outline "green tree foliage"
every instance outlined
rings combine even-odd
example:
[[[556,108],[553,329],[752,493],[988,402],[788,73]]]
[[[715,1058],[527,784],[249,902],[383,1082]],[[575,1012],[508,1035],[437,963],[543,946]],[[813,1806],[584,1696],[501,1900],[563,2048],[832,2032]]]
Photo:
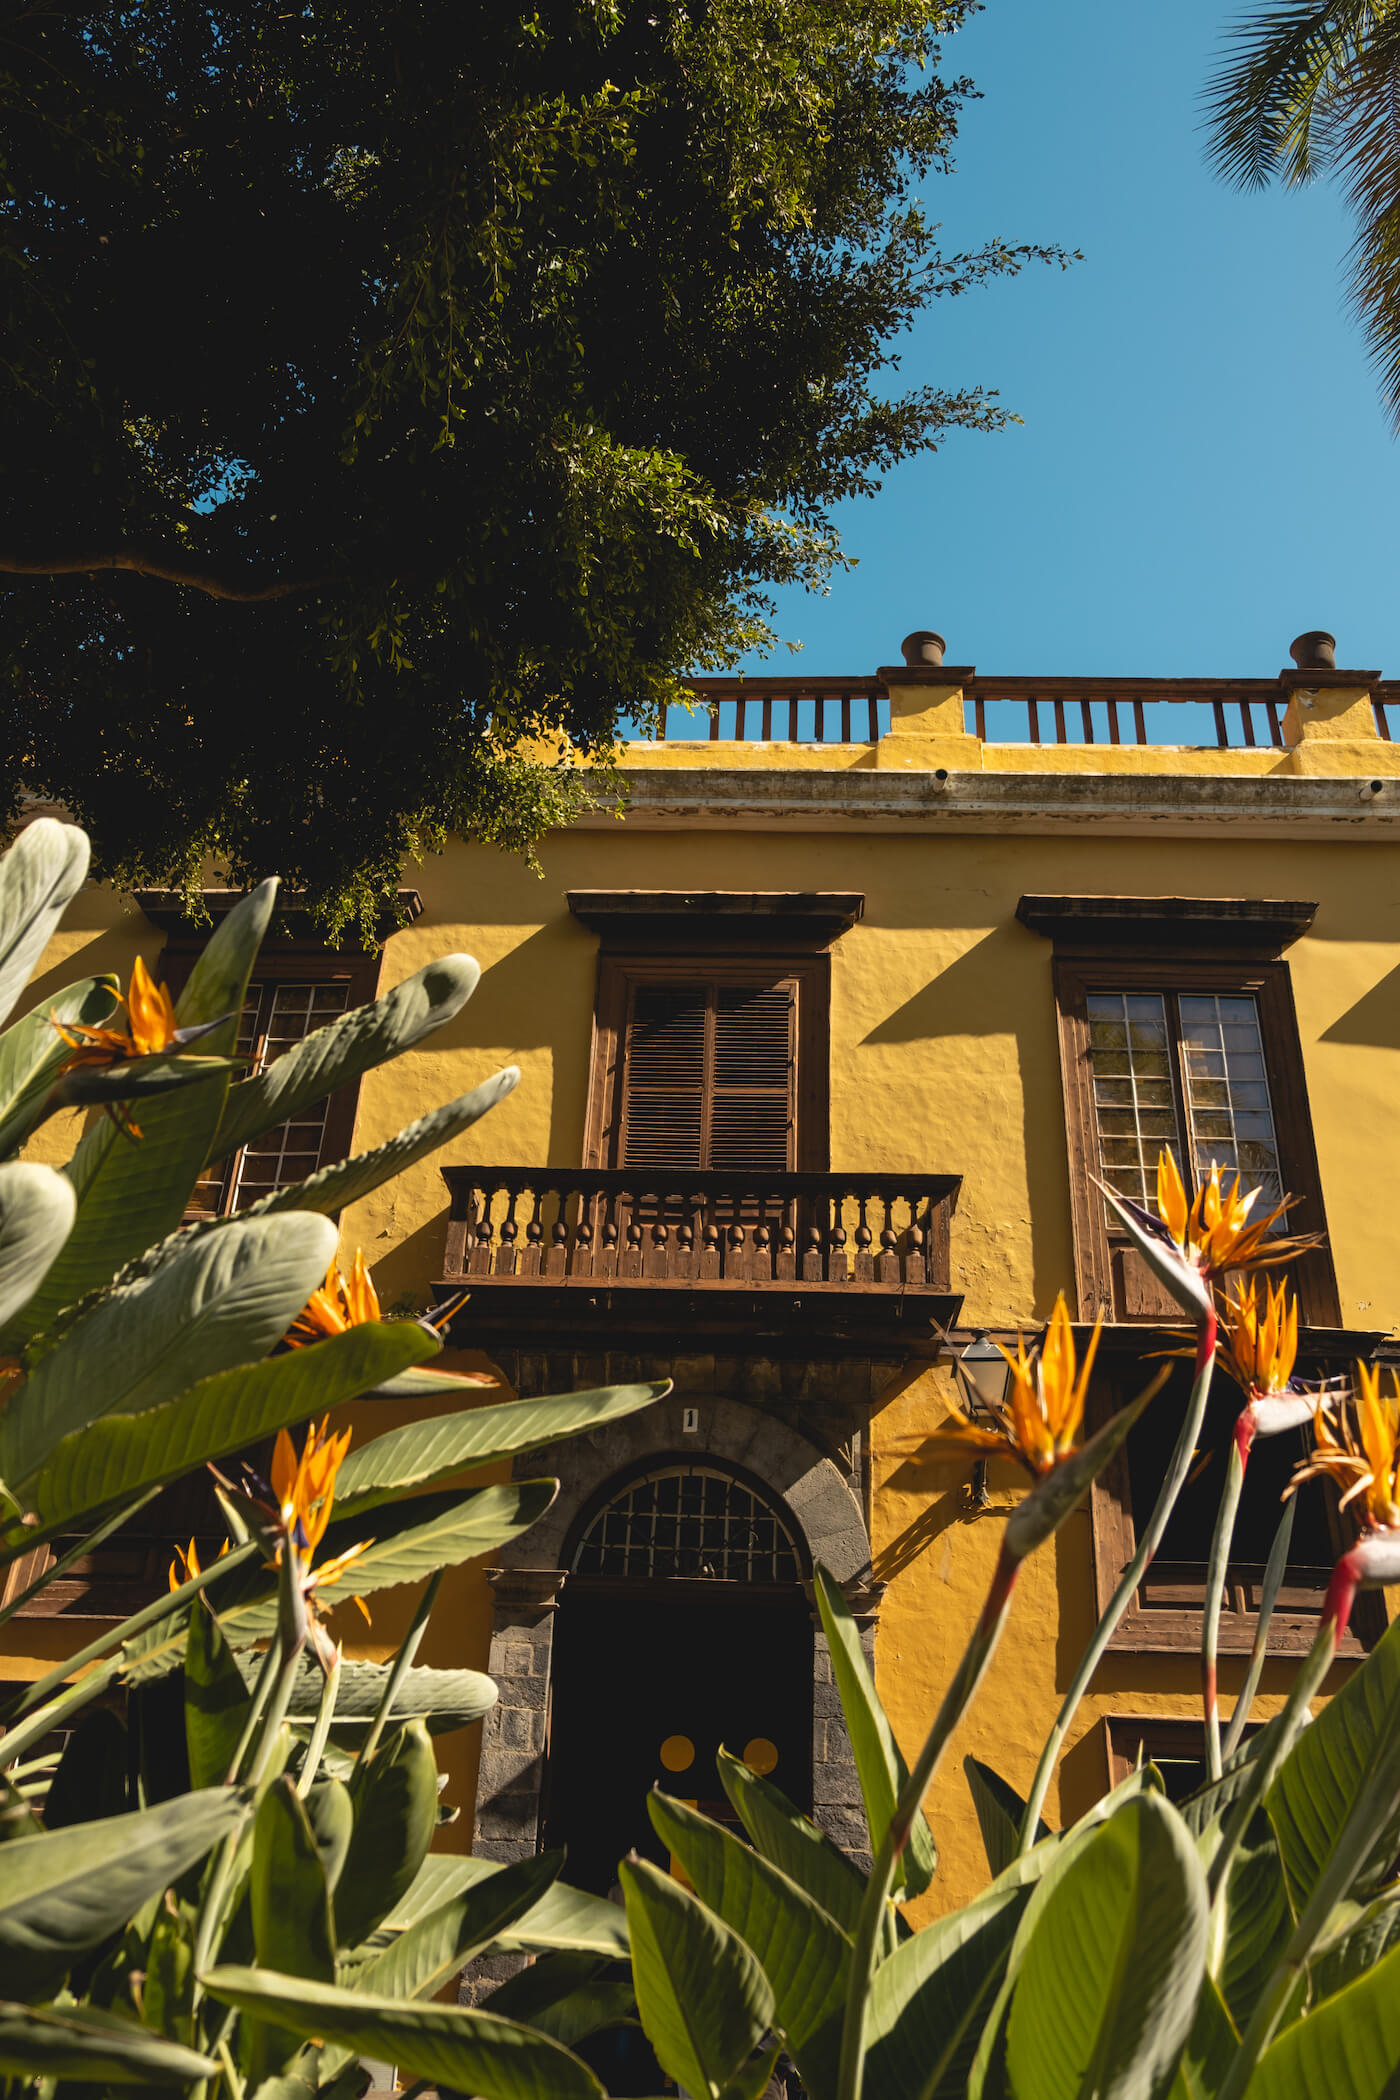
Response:
[[[0,514],[0,574],[6,575],[2,744],[7,784],[60,797],[91,832],[100,866],[127,879],[188,881],[207,852],[241,885],[276,867],[340,923],[397,881],[404,854],[458,831],[520,849],[579,803],[567,749],[607,760],[620,719],[652,720],[687,667],[724,665],[765,636],[771,586],[823,580],[839,557],[830,509],[951,428],[996,429],[1005,413],[985,390],[898,389],[890,343],[930,301],[1054,251],[1004,246],[945,257],[914,188],[948,164],[966,84],[939,74],[939,42],[968,12],[970,0],[551,0],[521,9],[483,0],[109,0],[103,5],[10,8],[0,48],[5,334],[0,400],[9,440]]]
[[[1400,95],[1400,9],[1393,0],[1342,0],[1342,5],[1294,0],[1243,19],[1234,32],[1232,53],[1210,85],[1211,158],[1224,178],[1242,187],[1259,187],[1278,177],[1295,188],[1320,176],[1338,176],[1358,228],[1349,259],[1352,306],[1366,333],[1392,426],[1400,431],[1400,132],[1395,117]]]

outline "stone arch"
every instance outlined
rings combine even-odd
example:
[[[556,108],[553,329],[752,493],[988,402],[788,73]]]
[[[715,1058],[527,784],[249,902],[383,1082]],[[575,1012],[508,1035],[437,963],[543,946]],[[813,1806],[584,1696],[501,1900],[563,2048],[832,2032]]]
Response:
[[[858,1610],[867,1654],[873,1654],[874,1620],[869,1531],[854,1485],[833,1458],[772,1411],[728,1396],[691,1393],[668,1398],[585,1436],[552,1445],[516,1462],[517,1477],[555,1476],[561,1488],[549,1512],[503,1551],[491,1576],[496,1599],[490,1667],[500,1698],[484,1725],[473,1850],[483,1857],[513,1862],[538,1849],[555,1608],[568,1576],[567,1554],[581,1520],[616,1483],[647,1468],[691,1457],[734,1469],[760,1482],[804,1541],[812,1564],[827,1567]],[[834,1841],[868,1865],[858,1779],[836,1696],[827,1644],[818,1624],[813,1636],[813,1814]]]

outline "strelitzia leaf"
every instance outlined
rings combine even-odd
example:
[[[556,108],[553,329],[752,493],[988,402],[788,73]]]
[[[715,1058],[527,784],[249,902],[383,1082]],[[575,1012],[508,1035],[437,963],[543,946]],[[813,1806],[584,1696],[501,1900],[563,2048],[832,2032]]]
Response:
[[[189,1794],[150,1809],[73,1826],[5,1848],[0,1894],[0,1969],[8,1989],[36,1998],[55,1991],[77,1958],[123,1926],[145,1902],[179,1877],[242,1821],[249,1803],[242,1789],[218,1788]]]
[[[184,1723],[192,1789],[222,1784],[228,1776],[252,1702],[237,1664],[209,1605],[201,1600],[190,1612],[184,1663]]]
[[[752,1772],[748,1767],[721,1747],[717,1757],[717,1769],[727,1795],[757,1851],[805,1891],[850,1935],[857,1930],[866,1879],[842,1851],[771,1782]]]
[[[30,1303],[0,1331],[0,1353],[15,1353],[64,1309],[107,1282],[129,1260],[173,1232],[179,1223],[221,1114],[229,1083],[226,1070],[154,1100],[142,1111],[140,1141],[118,1132],[109,1118],[100,1119],[85,1134],[65,1172],[78,1195],[79,1215],[64,1250]],[[198,961],[176,1007],[178,1022],[188,1026],[223,1020],[202,1046],[211,1056],[232,1056],[252,965],[272,911],[277,884],[268,880],[241,901],[217,929]]]
[[[1003,1977],[1010,1947],[1030,1895],[1027,1886],[1006,1885],[989,1890],[968,1905],[907,1938],[876,1970],[868,2003],[866,2090],[887,2100],[962,2100],[979,2036]]]
[[[799,1885],[709,1818],[661,1793],[653,1792],[648,1803],[652,1823],[663,1843],[679,1859],[702,1901],[736,1932],[758,1960],[773,1991],[776,2016],[812,2100],[835,2100],[851,1943],[846,1934]]]
[[[235,1219],[225,1229],[178,1244],[152,1274],[102,1297],[41,1359],[0,1416],[0,1474],[15,1484],[29,1479],[65,1437],[106,1416],[136,1416],[164,1406],[202,1381],[235,1365],[257,1363],[279,1341],[320,1283],[334,1255],[338,1233],[328,1220],[306,1214],[274,1220]]]
[[[520,1075],[517,1067],[507,1067],[475,1089],[416,1120],[378,1148],[324,1168],[308,1178],[261,1199],[246,1215],[265,1215],[297,1209],[334,1213],[357,1201],[423,1158],[432,1154],[469,1127],[515,1087]]]
[[[258,1969],[219,1967],[204,1979],[210,1996],[256,2016],[277,2021],[299,2033],[344,2043],[361,2055],[395,2063],[401,2076],[426,2079],[490,2100],[606,2100],[602,2085],[581,2059],[537,2031],[478,2012],[434,2004],[426,2005],[275,1976]]]
[[[336,1510],[344,1517],[370,1508],[407,1490],[429,1487],[463,1472],[494,1466],[537,1447],[582,1434],[633,1413],[665,1395],[671,1389],[669,1380],[648,1384],[611,1387],[588,1392],[515,1401],[427,1419],[388,1432],[351,1451],[337,1480]]]
[[[538,2029],[571,2048],[594,2033],[621,2023],[635,2014],[635,1999],[628,1981],[609,1982],[598,1974],[600,1965],[589,1956],[558,1954],[539,1960],[510,1977],[483,2002],[481,2009]]]
[[[72,1230],[77,1207],[71,1185],[62,1175],[36,1162],[12,1162],[0,1167],[0,1323],[10,1319],[29,1303],[60,1254]],[[8,1476],[0,1463],[0,1475]]]
[[[617,1905],[556,1881],[530,1910],[517,1918],[496,1942],[501,1951],[576,1952],[607,1960],[626,1960],[629,1946],[625,1912]],[[423,1862],[412,1886],[382,1923],[371,1944],[386,1942],[389,1936],[406,1930],[462,1890],[506,1871],[500,1864],[479,1858],[430,1854]]]
[[[823,1567],[814,1570],[814,1587],[863,1796],[872,1852],[878,1851],[909,1774],[878,1696],[861,1644],[859,1632],[841,1589]],[[928,1886],[936,1869],[937,1851],[921,1809],[914,1817],[909,1840],[896,1873],[896,1883],[912,1898]]]
[[[178,1406],[159,1406],[135,1415],[109,1415],[64,1437],[35,1473],[16,1483],[48,1533],[259,1440],[277,1430],[352,1399],[382,1378],[432,1352],[433,1342],[418,1326],[407,1323],[368,1323],[301,1350],[207,1377],[182,1395]]]
[[[1021,1922],[1021,1957],[1006,2028],[1006,2065],[1017,2100],[1079,2100],[1088,2091],[1109,2100],[1166,2092],[1192,2031],[1205,1965],[1208,1907],[1205,1881],[1193,1840],[1173,1808],[1163,1798],[1144,1792],[1099,1826],[1061,1874],[1046,1877]]]
[[[479,965],[467,955],[448,955],[430,963],[373,1002],[350,1010],[293,1045],[262,1072],[232,1087],[208,1159],[212,1164],[377,1066],[407,1051],[460,1012],[480,979]]]
[[[1366,1786],[1373,1757],[1379,1744],[1393,1741],[1400,1730],[1400,1621],[1393,1622],[1366,1662],[1324,1706],[1292,1747],[1266,1798],[1265,1808],[1275,1831],[1295,1913],[1301,1911],[1326,1866],[1344,1823]],[[1380,1888],[1400,1847],[1400,1833],[1393,1824],[1378,1830],[1370,1867],[1350,1893],[1363,1902]]]
[[[465,1888],[393,1938],[390,1945],[356,1970],[351,1986],[357,1991],[404,1999],[430,1996],[539,1903],[559,1874],[563,1853],[553,1852],[529,1858]]]
[[[62,1064],[71,1054],[71,1048],[53,1022],[98,1027],[108,1022],[117,1002],[118,988],[116,977],[105,975],[84,979],[58,992],[40,1008],[0,1033],[0,1156],[13,1155],[51,1110],[49,1096]]]
[[[440,1733],[479,1721],[497,1702],[495,1681],[483,1673],[469,1670],[443,1670],[422,1666],[409,1668],[399,1682],[390,1719],[424,1718],[431,1733]],[[335,1737],[365,1731],[376,1713],[393,1665],[351,1660],[343,1661],[331,1727]],[[304,1660],[292,1689],[287,1716],[295,1723],[315,1720],[325,1681],[318,1663]],[[257,1658],[245,1658],[240,1684],[256,1671]]]
[[[0,2074],[19,2080],[56,2079],[137,2086],[184,2084],[217,2074],[218,2064],[194,2050],[165,2039],[129,2017],[87,2006],[30,2006],[0,2000]]]
[[[1263,2054],[1248,2084],[1249,2100],[1389,2100],[1395,2089],[1396,2064],[1400,2061],[1400,1949],[1393,1949],[1347,1986],[1282,2032]]]
[[[1360,1911],[1342,1933],[1328,1942],[1310,1963],[1313,2005],[1337,1993],[1365,1973],[1400,1944],[1400,1891],[1391,1889]]]
[[[736,1933],[668,1875],[634,1855],[619,1865],[632,1948],[633,1982],[642,2026],[665,2072],[695,2100],[718,2100],[749,2061],[775,2016],[774,1994],[755,1956]]]
[[[357,1767],[352,1794],[354,1823],[349,1850],[335,1896],[336,1934],[343,1947],[354,1948],[382,1921],[414,1881],[436,1828],[437,1770],[427,1730],[421,1720],[402,1723],[384,1739],[368,1765]]]
[[[10,1013],[24,989],[67,908],[80,891],[87,876],[91,849],[86,834],[77,826],[39,817],[25,827],[12,847],[0,859],[0,1019]]]
[[[963,1769],[968,1781],[989,1866],[993,1875],[999,1875],[1019,1854],[1019,1832],[1026,1805],[1023,1799],[990,1767],[969,1755],[963,1759]],[[1053,1834],[1043,1820],[1038,1820],[1036,1842]]]

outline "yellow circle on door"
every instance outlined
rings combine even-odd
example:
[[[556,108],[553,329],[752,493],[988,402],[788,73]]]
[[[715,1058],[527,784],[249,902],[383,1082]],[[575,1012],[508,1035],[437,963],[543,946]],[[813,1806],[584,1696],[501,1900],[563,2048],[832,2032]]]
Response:
[[[754,1737],[746,1746],[743,1756],[743,1762],[755,1774],[765,1776],[773,1771],[779,1759],[777,1747],[766,1737]]]
[[[679,1772],[686,1770],[694,1761],[695,1753],[694,1745],[689,1738],[679,1734],[666,1737],[660,1748],[660,1761],[668,1771]]]

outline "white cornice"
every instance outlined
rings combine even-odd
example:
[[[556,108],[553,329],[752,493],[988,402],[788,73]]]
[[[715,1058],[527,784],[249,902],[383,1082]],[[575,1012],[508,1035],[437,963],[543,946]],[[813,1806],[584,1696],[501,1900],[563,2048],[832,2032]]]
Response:
[[[635,829],[704,828],[893,833],[1082,833],[1123,836],[1149,832],[1159,836],[1250,836],[1379,841],[1400,835],[1400,777],[1387,777],[1375,796],[1364,777],[1030,772],[950,772],[942,783],[929,771],[680,768],[628,768],[627,822]],[[577,821],[588,827],[613,822],[616,804],[610,803]]]

